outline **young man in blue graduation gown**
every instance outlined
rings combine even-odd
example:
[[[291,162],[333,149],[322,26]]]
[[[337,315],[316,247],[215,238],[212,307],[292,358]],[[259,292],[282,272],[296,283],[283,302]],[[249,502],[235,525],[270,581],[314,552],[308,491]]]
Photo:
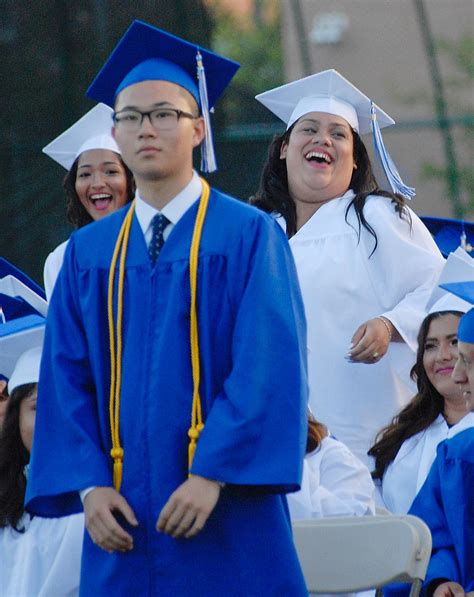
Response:
[[[431,531],[433,540],[433,549],[425,583],[427,596],[448,597],[474,591],[474,429],[468,429],[439,445],[437,452],[437,456],[427,479],[415,500],[409,513],[420,517],[427,523]],[[474,308],[462,317],[458,331],[458,341],[459,355],[453,374],[454,380],[463,388],[465,397],[472,410],[474,410]],[[474,298],[457,291],[457,284],[447,284],[455,293],[467,300]]]
[[[284,494],[299,488],[306,437],[306,346],[304,313],[291,253],[279,226],[264,214],[212,189],[199,243],[197,275],[197,327],[200,364],[199,403],[194,396],[190,336],[190,255],[193,233],[207,186],[192,169],[192,152],[205,138],[206,99],[195,78],[196,47],[138,21],[132,24],[89,90],[89,95],[114,107],[114,135],[138,185],[132,220],[127,220],[128,207],[77,232],[71,239],[50,305],[39,389],[40,396],[27,497],[27,509],[42,516],[63,516],[80,510],[83,497],[86,523],[81,581],[81,595],[158,595],[163,596],[264,595],[306,595],[304,583],[293,543]],[[200,48],[208,80],[208,102],[211,107],[238,68],[234,64]],[[128,246],[122,245],[123,273],[110,265],[122,229],[125,236],[128,222]],[[188,478],[188,429],[199,437]],[[191,419],[192,405],[202,405],[203,431]],[[109,269],[117,276],[109,282]]]

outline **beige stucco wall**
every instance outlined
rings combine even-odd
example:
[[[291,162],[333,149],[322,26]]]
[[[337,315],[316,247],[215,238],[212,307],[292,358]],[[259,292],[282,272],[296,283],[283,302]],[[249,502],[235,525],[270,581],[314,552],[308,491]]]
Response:
[[[413,0],[300,0],[306,32],[311,33],[315,18],[324,13],[344,13],[350,23],[339,43],[322,45],[310,44],[312,68],[313,72],[335,67],[375,101],[399,123],[433,119],[434,113],[430,73],[417,19]],[[426,127],[394,128],[384,131],[384,139],[406,182],[416,187],[418,193],[412,205],[417,213],[452,216],[450,203],[446,199],[446,190],[440,181],[424,179],[420,173],[424,161],[444,165],[443,139],[436,129]],[[435,39],[459,40],[463,34],[473,35],[474,0],[425,0],[425,5]],[[456,82],[461,75],[445,54],[439,53],[439,60],[451,116],[474,111],[474,91],[471,85],[459,86]],[[292,9],[292,0],[281,0],[282,27],[286,80],[293,80],[304,75]],[[463,164],[473,164],[460,127],[453,127],[458,161]]]

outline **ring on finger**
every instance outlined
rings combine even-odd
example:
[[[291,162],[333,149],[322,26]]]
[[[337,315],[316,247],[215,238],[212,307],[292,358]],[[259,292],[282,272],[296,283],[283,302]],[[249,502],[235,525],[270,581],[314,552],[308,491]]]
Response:
[[[376,351],[375,351],[372,356],[373,356],[374,359],[377,359],[379,357],[379,353]]]

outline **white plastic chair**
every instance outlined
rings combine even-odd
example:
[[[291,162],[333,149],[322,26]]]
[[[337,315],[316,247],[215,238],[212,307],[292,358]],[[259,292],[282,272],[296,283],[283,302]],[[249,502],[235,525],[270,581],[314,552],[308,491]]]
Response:
[[[410,597],[419,595],[431,554],[432,543],[430,530],[422,520],[410,515],[380,515],[375,516],[317,519],[293,521],[293,534],[296,547],[309,593],[345,593],[376,589],[379,595],[382,587],[393,582],[403,582],[412,583]]]

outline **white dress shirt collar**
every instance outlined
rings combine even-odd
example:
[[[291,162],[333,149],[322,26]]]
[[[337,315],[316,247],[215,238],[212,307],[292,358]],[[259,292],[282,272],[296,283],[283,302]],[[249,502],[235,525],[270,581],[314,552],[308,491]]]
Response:
[[[200,196],[202,192],[202,184],[199,176],[196,171],[193,171],[193,175],[191,180],[185,188],[181,191],[170,201],[166,204],[162,210],[157,209],[144,201],[141,197],[138,188],[136,194],[136,200],[135,213],[143,233],[146,237],[151,224],[152,218],[158,213],[162,213],[171,223],[169,227],[175,226],[183,215]]]

